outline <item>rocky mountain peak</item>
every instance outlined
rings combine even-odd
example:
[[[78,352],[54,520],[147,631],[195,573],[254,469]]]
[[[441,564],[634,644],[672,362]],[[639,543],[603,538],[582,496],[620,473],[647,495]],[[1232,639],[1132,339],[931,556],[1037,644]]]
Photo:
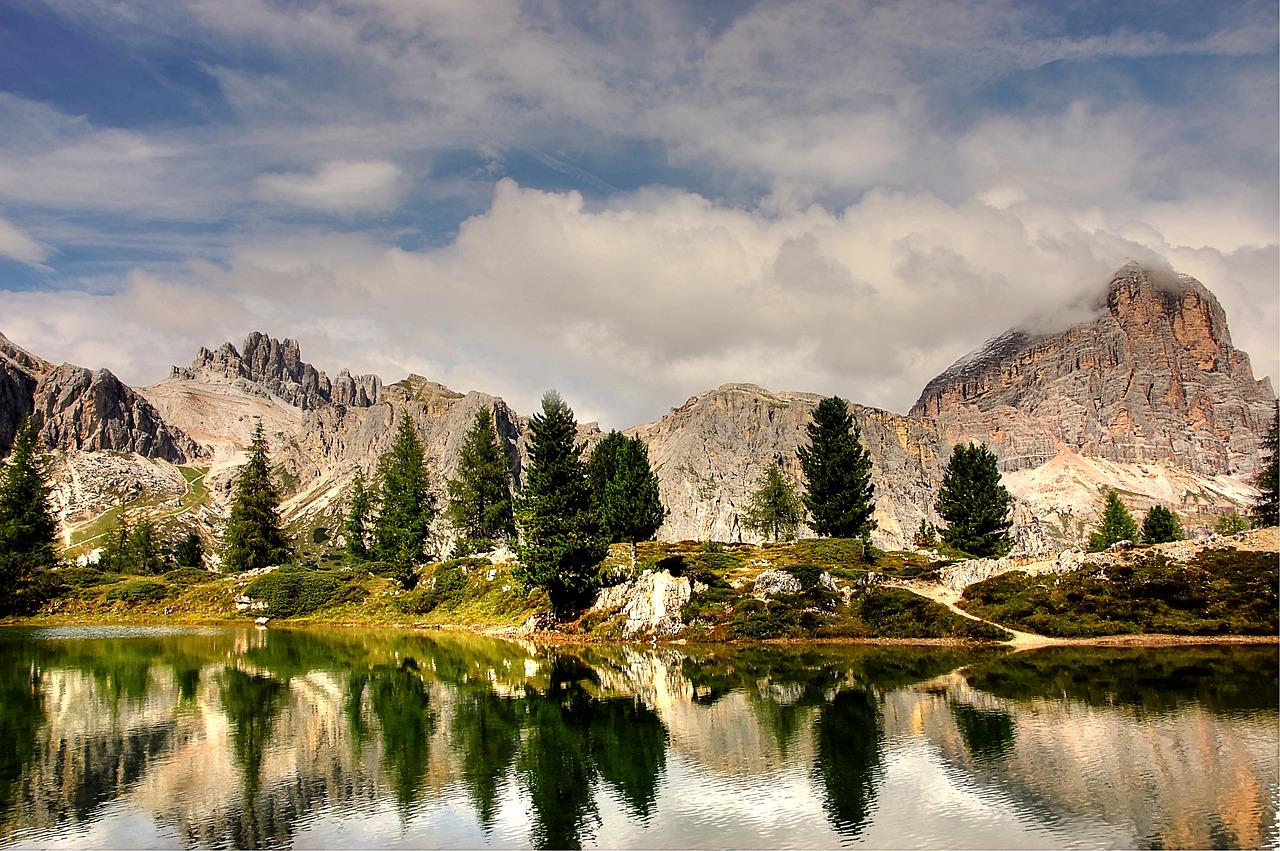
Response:
[[[1122,462],[1169,461],[1201,473],[1250,475],[1259,463],[1259,441],[1269,421],[1275,396],[1268,380],[1255,381],[1247,355],[1232,346],[1225,313],[1215,297],[1195,278],[1129,263],[1117,270],[1099,304],[1099,316],[1057,334],[1034,334],[1015,329],[993,339],[928,383],[910,414],[956,422],[970,432],[1026,433],[1029,428],[1051,437],[1044,447],[1050,458],[1059,445],[1080,453]],[[1043,463],[1048,457],[1020,457],[1012,469]]]
[[[246,338],[240,351],[228,341],[214,351],[201,346],[190,368],[173,367],[171,378],[231,383],[250,393],[269,393],[302,410],[314,410],[331,403],[360,407],[375,404],[382,390],[381,380],[375,375],[352,375],[345,369],[340,372],[336,382],[331,382],[325,374],[303,360],[298,342],[289,338],[279,340],[254,330]]]

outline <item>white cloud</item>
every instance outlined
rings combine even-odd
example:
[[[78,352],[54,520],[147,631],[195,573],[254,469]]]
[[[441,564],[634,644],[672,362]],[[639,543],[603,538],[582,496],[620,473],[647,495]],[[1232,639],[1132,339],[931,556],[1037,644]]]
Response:
[[[4,218],[0,216],[0,257],[6,257],[31,266],[37,266],[52,254],[52,249],[36,240]]]
[[[401,170],[393,163],[385,161],[368,161],[358,162],[334,161],[324,165],[313,173],[262,174],[254,181],[258,195],[266,200],[286,203],[313,210],[346,214],[384,211],[395,207],[403,190]]]
[[[1002,210],[974,201],[951,204],[926,193],[874,192],[837,214],[817,206],[776,217],[718,205],[687,192],[649,191],[592,209],[575,193],[546,193],[502,182],[488,211],[464,223],[455,242],[421,253],[387,247],[359,234],[316,233],[237,249],[227,267],[197,266],[188,281],[168,282],[137,273],[120,295],[92,299],[30,293],[4,296],[13,340],[51,358],[116,352],[106,364],[137,384],[163,378],[162,370],[139,371],[163,350],[170,362],[187,363],[197,346],[240,341],[250,329],[299,338],[306,358],[332,374],[341,367],[376,372],[391,382],[413,371],[461,390],[476,389],[502,396],[522,412],[534,411],[544,389],[558,388],[582,418],[620,428],[651,420],[695,393],[735,380],[821,393],[905,412],[927,380],[985,339],[1032,317],[1046,317],[1099,295],[1114,270],[1129,257],[1152,260],[1157,254],[1144,244],[1087,228],[1057,210],[1024,205]],[[1225,301],[1238,344],[1275,342],[1276,300],[1237,310],[1244,297],[1275,280],[1275,246],[1260,254],[1173,255]],[[1276,368],[1256,349],[1258,372]]]

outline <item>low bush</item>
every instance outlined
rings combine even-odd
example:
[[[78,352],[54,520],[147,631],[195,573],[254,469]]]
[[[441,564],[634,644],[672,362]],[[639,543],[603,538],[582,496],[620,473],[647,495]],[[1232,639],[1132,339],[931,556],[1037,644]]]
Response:
[[[107,602],[121,602],[131,605],[147,602],[156,602],[164,599],[170,595],[170,588],[164,583],[147,579],[125,581],[113,586],[106,591],[104,598]]]
[[[1132,561],[1103,568],[1094,566],[1063,575],[1032,577],[1016,570],[968,587],[959,605],[975,615],[1019,629],[1055,637],[1089,637],[1114,634],[1153,633],[1208,635],[1224,634],[1275,634],[1277,603],[1275,554],[1215,550],[1203,552],[1187,564],[1174,563],[1157,551],[1136,556]]]
[[[117,583],[124,578],[121,574],[103,571],[93,567],[77,567],[64,568],[56,571],[56,575],[63,584],[73,588],[83,588]]]
[[[201,568],[191,567],[178,567],[163,574],[162,578],[170,584],[183,585],[190,585],[217,580],[217,575]]]
[[[339,591],[349,578],[344,572],[291,566],[255,578],[246,586],[244,593],[250,597],[267,603],[266,614],[274,618],[286,618],[304,615],[334,603]]]

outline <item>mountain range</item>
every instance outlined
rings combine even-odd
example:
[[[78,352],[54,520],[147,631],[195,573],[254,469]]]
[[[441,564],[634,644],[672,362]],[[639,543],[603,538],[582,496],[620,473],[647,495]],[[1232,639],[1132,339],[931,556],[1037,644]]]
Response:
[[[1085,320],[1057,331],[1015,329],[994,338],[929,381],[908,416],[854,404],[850,406],[875,466],[877,545],[904,547],[923,521],[938,522],[932,507],[952,445],[973,441],[992,447],[1015,501],[1016,553],[1050,553],[1085,537],[1107,487],[1115,487],[1134,511],[1165,503],[1191,528],[1209,526],[1217,515],[1245,508],[1255,492],[1249,483],[1263,460],[1261,444],[1275,411],[1276,396],[1268,380],[1254,380],[1248,356],[1232,345],[1225,314],[1210,290],[1191,277],[1129,264],[1117,271]],[[22,418],[31,415],[51,453],[58,511],[70,553],[92,549],[107,512],[120,505],[216,536],[253,423],[261,421],[269,438],[273,468],[286,497],[281,511],[301,546],[322,549],[339,543],[333,533],[355,471],[370,475],[393,438],[396,417],[412,416],[428,450],[428,467],[443,502],[444,482],[456,474],[459,447],[479,407],[491,409],[518,488],[526,453],[527,420],[496,397],[475,391],[461,394],[415,374],[389,385],[377,376],[340,372],[333,379],[303,360],[297,342],[253,332],[242,344],[199,349],[190,367],[174,367],[166,380],[142,389],[126,386],[107,370],[51,364],[0,336],[0,453],[7,452]],[[797,483],[801,478],[796,454],[819,394],[769,391],[749,384],[728,384],[690,398],[660,419],[626,430],[647,442],[669,516],[658,537],[667,540],[752,540],[739,515],[764,468],[776,461]],[[601,432],[587,423],[579,433],[589,445]],[[441,521],[436,542],[446,549],[451,532]]]

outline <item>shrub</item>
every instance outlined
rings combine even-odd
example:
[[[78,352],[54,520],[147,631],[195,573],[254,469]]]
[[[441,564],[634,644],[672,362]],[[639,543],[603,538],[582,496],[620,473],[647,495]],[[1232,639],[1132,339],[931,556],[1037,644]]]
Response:
[[[117,583],[124,577],[120,574],[107,572],[90,567],[69,567],[57,571],[57,575],[61,582],[70,587],[79,588]]]
[[[217,578],[215,574],[201,568],[191,567],[178,567],[163,574],[162,578],[170,584],[189,585],[212,581]]]
[[[1245,531],[1249,529],[1250,525],[1248,520],[1237,512],[1233,510],[1231,513],[1224,516],[1219,519],[1215,526],[1215,532],[1220,535],[1227,536],[1231,536]]]
[[[131,605],[146,602],[154,602],[162,600],[169,596],[170,589],[163,583],[147,579],[139,579],[122,582],[108,589],[104,597],[106,601],[111,602],[119,601]]]
[[[337,571],[310,569],[294,567],[287,569],[282,569],[253,579],[245,589],[245,595],[267,603],[267,614],[275,619],[301,616],[333,603],[337,592],[344,583]]]

